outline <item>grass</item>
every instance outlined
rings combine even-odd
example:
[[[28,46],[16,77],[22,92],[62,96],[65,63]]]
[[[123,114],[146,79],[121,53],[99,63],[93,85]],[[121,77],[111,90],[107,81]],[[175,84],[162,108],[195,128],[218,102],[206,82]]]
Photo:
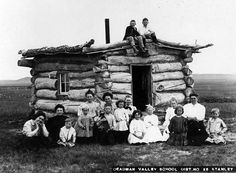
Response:
[[[182,166],[236,166],[236,142],[230,142],[226,145],[216,146],[209,145],[198,147],[189,146],[183,147],[177,147],[169,146],[163,143],[140,146],[121,145],[107,146],[103,146],[95,144],[85,145],[78,145],[71,149],[65,148],[39,148],[39,149],[27,146],[26,143],[25,138],[17,133],[16,132],[21,129],[23,124],[27,118],[27,114],[29,110],[28,103],[30,96],[29,89],[23,87],[18,89],[8,87],[0,88],[0,101],[1,106],[0,111],[0,172],[8,173],[23,172],[43,172],[54,173],[58,172],[62,173],[79,172],[111,172],[112,166]],[[207,118],[212,107],[219,107],[221,110],[221,117],[228,123],[236,122],[234,120],[236,112],[236,103],[228,102],[218,103],[220,102],[202,102],[207,108]],[[230,127],[230,132],[236,132],[236,128],[234,126]]]

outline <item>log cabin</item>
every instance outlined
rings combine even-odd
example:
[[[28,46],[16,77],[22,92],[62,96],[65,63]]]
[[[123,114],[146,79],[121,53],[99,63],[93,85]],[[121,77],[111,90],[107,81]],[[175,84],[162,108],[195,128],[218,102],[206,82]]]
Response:
[[[114,96],[113,100],[123,99],[127,95],[132,95],[134,105],[139,109],[143,110],[145,104],[150,104],[158,109],[168,104],[169,100],[173,97],[177,98],[178,103],[182,103],[189,99],[189,95],[193,92],[194,80],[192,77],[192,72],[187,64],[193,61],[192,55],[199,52],[200,49],[212,46],[212,43],[204,46],[194,45],[185,45],[178,43],[169,42],[158,39],[159,44],[154,44],[151,40],[147,40],[146,46],[150,56],[146,57],[142,57],[135,54],[128,41],[123,41],[96,46],[92,45],[95,40],[91,40],[84,44],[71,47],[67,46],[53,47],[45,47],[37,49],[20,50],[21,58],[18,62],[18,66],[31,68],[30,74],[32,75],[31,82],[32,82],[30,106],[35,109],[45,111],[48,117],[53,116],[53,111],[56,104],[60,104],[64,105],[67,114],[76,114],[78,107],[85,98],[85,94],[88,89],[92,90],[95,94],[97,100],[101,102],[102,96],[105,92],[111,92]]]

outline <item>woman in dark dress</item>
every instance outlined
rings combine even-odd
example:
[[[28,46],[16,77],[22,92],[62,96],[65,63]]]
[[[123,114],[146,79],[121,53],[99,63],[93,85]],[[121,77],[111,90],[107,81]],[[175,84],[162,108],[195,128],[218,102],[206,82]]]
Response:
[[[182,106],[177,106],[175,109],[175,114],[176,114],[170,121],[170,123],[168,127],[170,132],[170,136],[168,140],[167,139],[167,144],[172,145],[179,146],[183,146],[187,145],[187,137],[188,123],[187,119],[182,116],[182,115],[184,112],[184,110]]]
[[[65,111],[65,109],[63,105],[59,104],[57,106],[56,104],[55,111],[56,115],[54,117],[50,118],[49,119],[46,124],[46,126],[49,132],[49,138],[52,143],[52,144],[57,145],[57,141],[59,140],[59,136],[60,130],[65,124],[65,119],[69,118],[68,117],[64,115]]]

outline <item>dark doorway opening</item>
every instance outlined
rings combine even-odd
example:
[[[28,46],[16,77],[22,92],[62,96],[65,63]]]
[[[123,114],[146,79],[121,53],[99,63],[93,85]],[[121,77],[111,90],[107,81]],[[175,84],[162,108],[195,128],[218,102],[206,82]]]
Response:
[[[133,103],[136,107],[142,111],[144,111],[145,107],[145,105],[150,104],[152,104],[152,86],[151,69],[152,71],[151,65],[132,65],[131,71],[132,73],[132,89],[133,99]]]

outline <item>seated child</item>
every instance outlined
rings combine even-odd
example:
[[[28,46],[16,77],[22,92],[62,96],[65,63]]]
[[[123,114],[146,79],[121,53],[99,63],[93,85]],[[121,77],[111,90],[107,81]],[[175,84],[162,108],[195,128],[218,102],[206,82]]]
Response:
[[[68,118],[65,121],[65,126],[63,126],[60,130],[59,136],[60,138],[57,143],[60,145],[71,147],[75,146],[76,136],[76,132],[75,130],[72,126],[72,119]]]
[[[110,104],[105,104],[104,107],[104,114],[102,114],[98,117],[95,119],[97,128],[98,140],[99,143],[105,145],[111,145],[115,143],[114,134],[114,129],[116,125],[116,121],[114,115],[111,114],[112,110],[112,105]]]
[[[92,141],[93,133],[93,127],[94,123],[93,119],[91,115],[89,115],[89,108],[87,104],[82,104],[82,114],[80,115],[79,116],[77,121],[76,122],[74,127],[76,131],[76,136],[80,139],[75,140],[78,142],[85,143],[90,143]]]
[[[184,110],[182,106],[178,105],[175,109],[175,112],[173,113],[177,114],[170,120],[170,123],[168,127],[169,128],[170,136],[168,140],[167,139],[167,144],[172,145],[179,146],[183,146],[187,145],[187,131],[188,123],[186,118],[182,116],[184,112]]]
[[[143,139],[145,135],[146,129],[144,121],[142,120],[141,119],[142,114],[140,110],[134,110],[134,111],[132,115],[130,124],[129,128],[130,134],[129,132],[128,140],[129,144],[141,144],[146,143]]]
[[[212,116],[208,121],[206,130],[209,135],[209,136],[206,140],[206,142],[209,142],[215,144],[226,144],[226,142],[222,135],[227,131],[227,127],[223,120],[219,118],[220,112],[219,108],[214,108],[211,110],[211,114]]]
[[[123,143],[127,142],[128,134],[129,134],[128,127],[129,117],[128,113],[126,109],[124,109],[124,104],[125,104],[124,100],[119,100],[116,102],[117,108],[114,112],[114,114],[116,121],[116,126],[115,130],[116,130],[115,134],[116,141],[119,143]]]
[[[163,137],[159,128],[159,121],[157,115],[153,114],[153,113],[155,109],[149,104],[150,105],[146,105],[146,114],[148,114],[144,117],[144,121],[146,128],[146,133],[144,137],[145,142],[150,143],[158,142],[160,141],[164,141]]]

